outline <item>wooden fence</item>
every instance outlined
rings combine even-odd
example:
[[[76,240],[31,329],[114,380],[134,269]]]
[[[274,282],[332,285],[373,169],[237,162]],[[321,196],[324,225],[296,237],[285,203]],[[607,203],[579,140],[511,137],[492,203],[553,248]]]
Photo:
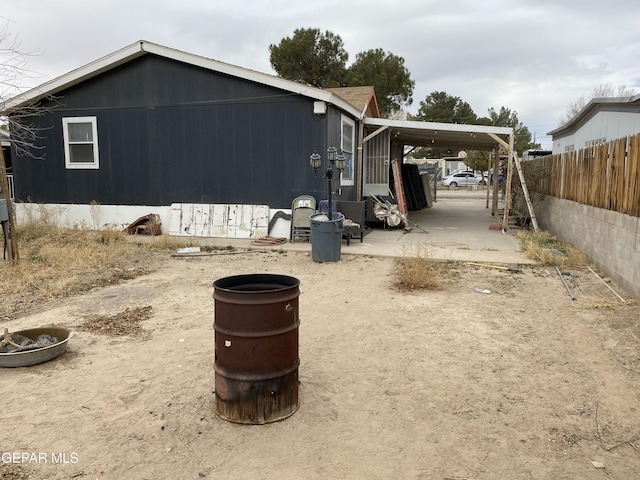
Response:
[[[540,196],[549,195],[604,209],[611,210],[640,218],[640,134],[619,139],[603,144],[576,151],[547,156],[534,160],[523,162],[525,180],[531,193]]]

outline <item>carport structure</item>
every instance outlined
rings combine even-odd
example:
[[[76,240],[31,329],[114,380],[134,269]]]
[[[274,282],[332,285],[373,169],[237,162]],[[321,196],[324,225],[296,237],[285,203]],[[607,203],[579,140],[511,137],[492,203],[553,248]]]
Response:
[[[426,147],[455,150],[498,151],[500,147],[507,151],[508,158],[513,160],[514,134],[512,127],[502,127],[429,122],[392,120],[379,118],[364,118],[361,136],[361,144],[363,148],[359,151],[360,156],[358,164],[362,166],[362,174],[358,176],[362,182],[358,189],[365,197],[369,194],[384,195],[388,194],[389,176],[389,166],[394,159],[402,163],[407,147]],[[511,183],[512,161],[508,165],[503,229],[507,227]]]

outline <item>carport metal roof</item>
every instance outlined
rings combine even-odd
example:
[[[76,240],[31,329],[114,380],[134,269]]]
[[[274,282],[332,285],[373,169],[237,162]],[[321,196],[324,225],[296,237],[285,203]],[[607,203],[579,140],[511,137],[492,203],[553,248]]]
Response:
[[[406,145],[421,147],[446,148],[456,150],[472,150],[491,151],[499,145],[509,149],[513,146],[513,129],[509,127],[499,127],[428,122],[391,120],[379,118],[364,118],[364,126],[376,128],[375,132],[367,137],[372,137],[385,130],[389,129],[393,141]]]

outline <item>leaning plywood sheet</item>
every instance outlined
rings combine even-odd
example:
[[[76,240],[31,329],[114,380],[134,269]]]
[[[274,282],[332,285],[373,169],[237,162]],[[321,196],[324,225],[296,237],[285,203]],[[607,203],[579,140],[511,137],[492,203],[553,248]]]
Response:
[[[408,214],[408,211],[404,192],[404,188],[402,180],[401,170],[401,166],[398,160],[394,159],[392,162],[392,168],[394,180],[396,198],[398,207],[401,214],[406,215]]]
[[[269,207],[265,205],[204,204],[198,204],[177,203],[171,205],[171,215],[169,225],[169,234],[179,236],[239,238],[259,238],[268,234]]]
[[[429,174],[421,174],[420,177],[422,186],[425,194],[426,204],[427,208],[431,208],[433,205],[433,200],[431,192],[431,188],[430,185],[431,179]]]

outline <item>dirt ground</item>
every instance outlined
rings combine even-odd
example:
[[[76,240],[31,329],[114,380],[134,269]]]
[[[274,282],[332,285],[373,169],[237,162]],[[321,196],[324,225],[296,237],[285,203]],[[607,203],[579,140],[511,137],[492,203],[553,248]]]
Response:
[[[640,309],[634,301],[624,305],[589,271],[576,271],[565,277],[577,300],[571,301],[554,268],[522,266],[522,274],[479,266],[458,266],[437,291],[399,292],[392,287],[393,259],[343,255],[339,263],[314,263],[308,254],[275,251],[181,258],[159,255],[154,273],[44,306],[38,312],[8,323],[10,330],[56,324],[76,330],[65,355],[39,366],[0,370],[2,479],[329,479],[388,479],[395,478],[451,480],[510,479],[628,479],[640,477]],[[278,273],[300,279],[300,408],[285,421],[255,427],[234,424],[215,416],[212,282],[223,277],[248,273]],[[127,309],[150,306],[151,317],[142,321],[142,333],[117,336],[80,330],[92,315],[118,315]]]

